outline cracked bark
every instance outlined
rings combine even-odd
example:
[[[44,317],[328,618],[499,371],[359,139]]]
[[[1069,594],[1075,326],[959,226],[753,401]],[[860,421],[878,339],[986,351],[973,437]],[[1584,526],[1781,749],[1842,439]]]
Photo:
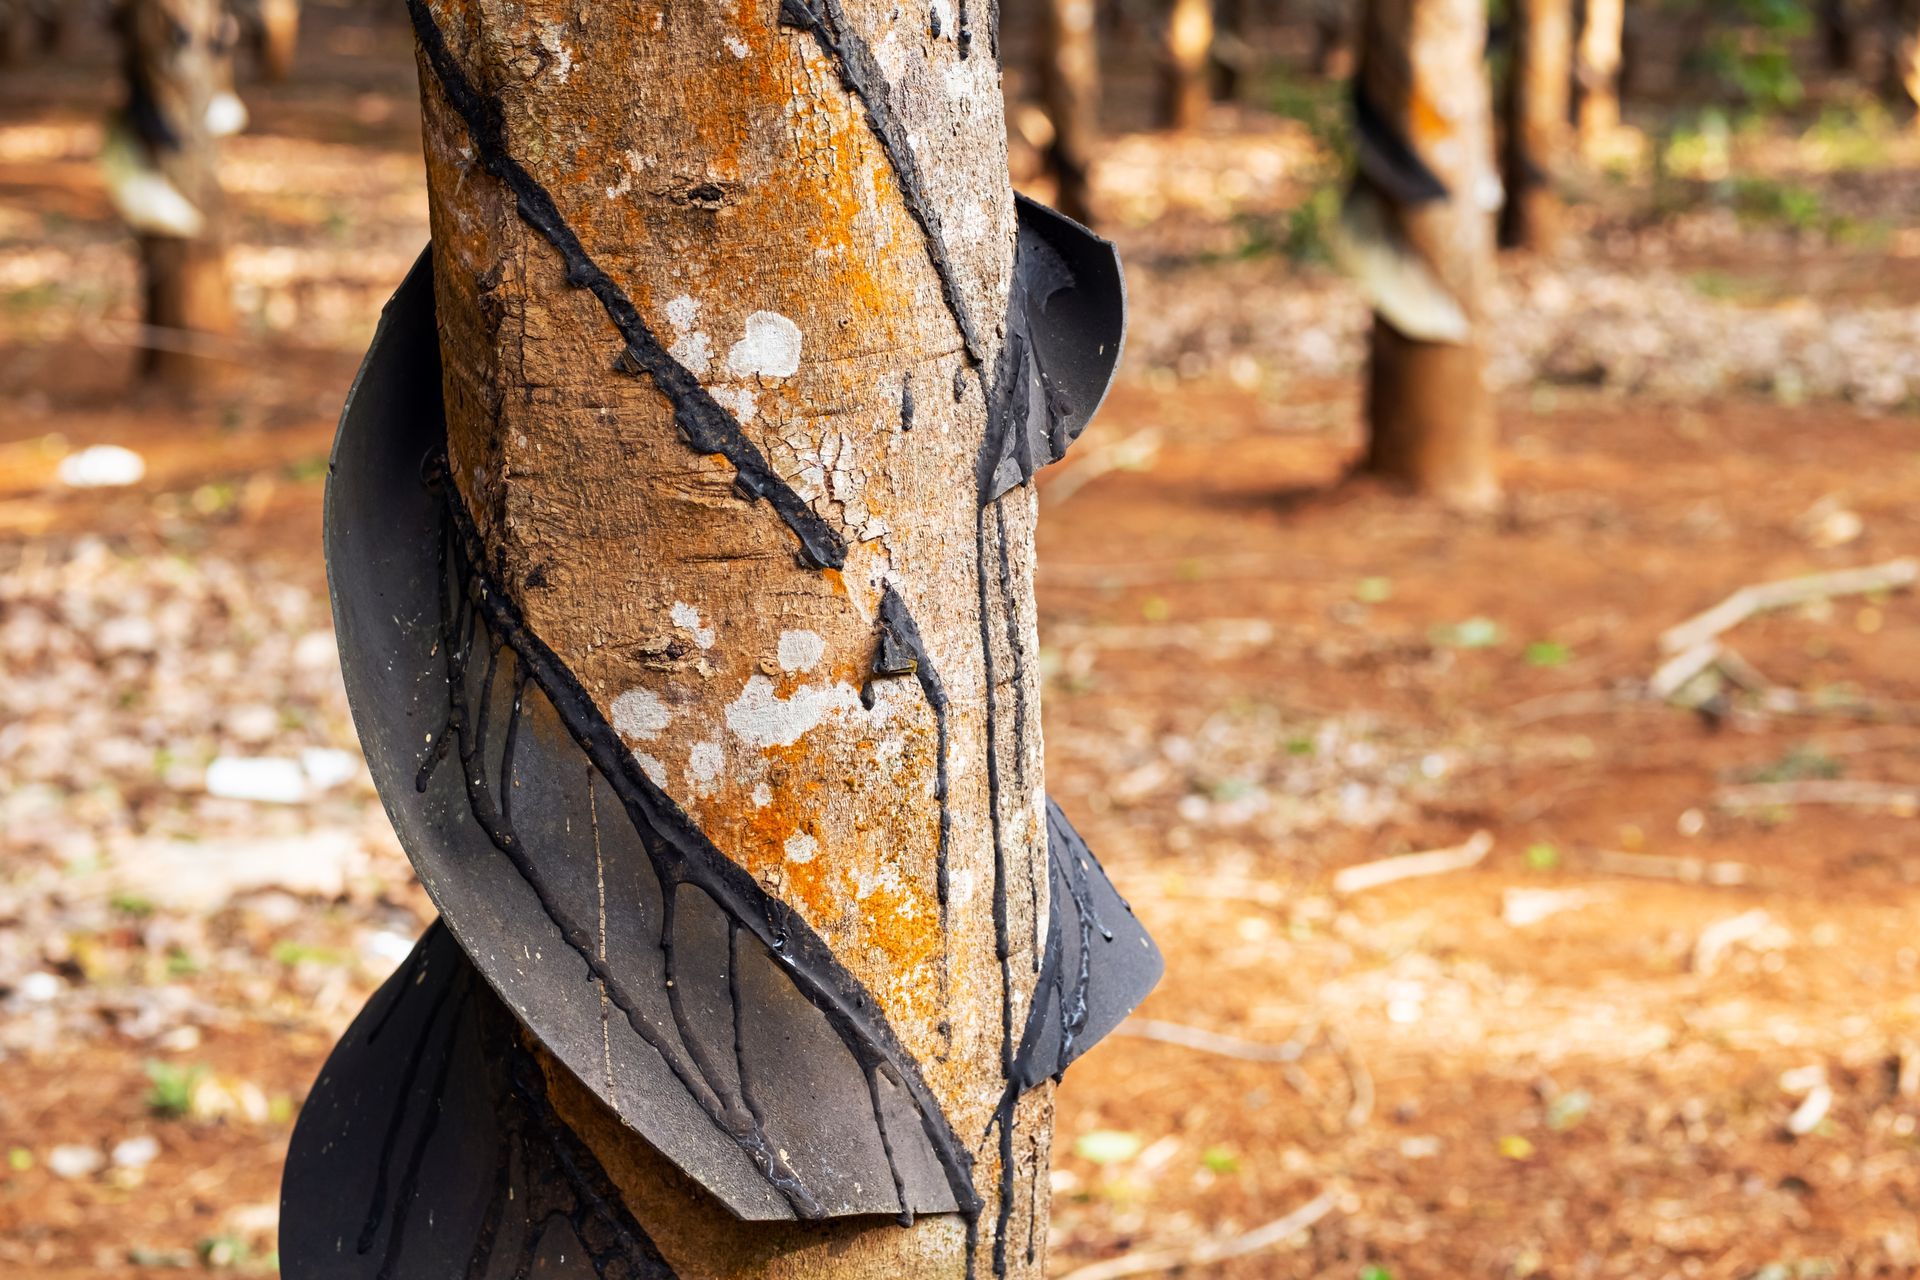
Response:
[[[492,556],[494,575],[652,776],[726,855],[800,912],[874,996],[974,1157],[973,1179],[986,1204],[971,1258],[961,1218],[743,1225],[674,1171],[555,1063],[548,1072],[554,1105],[607,1168],[637,1218],[681,1277],[959,1277],[1003,1259],[1008,1276],[1043,1274],[1051,1094],[1041,1089],[1019,1104],[1011,1179],[990,1126],[1037,967],[1032,901],[1048,900],[1033,638],[1031,490],[1018,489],[982,513],[971,478],[987,427],[986,385],[1002,341],[1015,239],[997,70],[986,34],[989,6],[937,33],[922,12],[872,1],[594,6],[569,0],[437,0],[416,5],[445,39],[445,55],[496,117],[505,151],[550,203],[553,225],[486,165],[473,125],[431,56],[421,66],[451,472]],[[873,670],[888,588],[910,609],[948,697],[943,724],[912,674]],[[941,856],[950,863],[951,902],[941,903]],[[811,13],[833,28],[825,39],[799,21]],[[975,352],[959,317],[974,316]]]

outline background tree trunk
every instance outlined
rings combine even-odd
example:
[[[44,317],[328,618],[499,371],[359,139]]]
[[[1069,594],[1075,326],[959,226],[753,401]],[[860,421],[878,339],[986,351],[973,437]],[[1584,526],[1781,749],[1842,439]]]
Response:
[[[1885,0],[1884,19],[1882,93],[1884,98],[1902,114],[1920,121],[1920,52],[1920,0]]]
[[[154,383],[179,392],[205,391],[222,383],[230,366],[208,353],[208,341],[232,333],[233,319],[226,265],[227,243],[225,202],[218,176],[218,146],[209,111],[217,93],[231,84],[232,21],[221,0],[127,0],[120,12],[129,95],[128,104],[115,126],[121,162],[109,172],[115,199],[139,242],[147,323],[152,335],[140,361],[143,375]]]
[[[1625,12],[1625,0],[1586,0],[1585,12],[1575,53],[1576,117],[1579,143],[1584,154],[1592,159],[1620,128],[1621,116],[1619,92]]]
[[[1356,21],[1354,0],[1310,0],[1314,38],[1311,65],[1315,74],[1331,79],[1344,80],[1353,74],[1355,59],[1354,40]]]
[[[1855,16],[1847,0],[1820,0],[1817,9],[1823,57],[1828,70],[1837,73],[1851,73],[1858,66],[1858,46]]]
[[[1204,123],[1211,100],[1209,77],[1214,35],[1213,0],[1170,0],[1162,50],[1162,121],[1169,129],[1194,129]]]
[[[1370,434],[1365,469],[1462,507],[1485,507],[1498,497],[1495,460],[1496,424],[1478,326],[1493,268],[1493,212],[1499,189],[1492,144],[1491,94],[1485,69],[1486,17],[1482,0],[1369,0],[1362,29],[1358,88],[1386,136],[1371,142],[1386,157],[1408,147],[1445,193],[1396,194],[1377,185],[1361,193],[1385,206],[1384,252],[1404,257],[1400,278],[1417,273],[1435,283],[1464,320],[1459,332],[1440,339],[1416,335],[1375,314],[1367,406]],[[1378,310],[1410,314],[1375,293]]]
[[[451,470],[513,600],[663,787],[718,847],[801,913],[869,989],[972,1152],[985,1209],[972,1262],[1020,1278],[1044,1273],[1051,1093],[1028,1094],[1010,1125],[991,1125],[1034,981],[1047,893],[1032,570],[1035,505],[1029,487],[983,506],[974,478],[1011,282],[1014,228],[999,80],[985,5],[931,30],[924,11],[875,0],[630,7],[559,0],[408,0],[423,38],[422,83]],[[955,1215],[797,1225],[736,1222],[557,1069],[553,1102],[605,1163],[638,1219],[683,1277],[893,1280],[968,1275],[968,1225]],[[870,679],[883,597],[910,609],[948,699],[936,710],[913,679]],[[793,19],[829,14],[832,41]]]
[[[1504,152],[1506,197],[1501,222],[1501,241],[1509,247],[1550,250],[1558,239],[1562,210],[1557,175],[1568,144],[1573,48],[1571,0],[1515,0],[1513,58],[1508,84],[1507,123]]]
[[[296,60],[301,15],[300,0],[254,0],[257,12],[256,54],[261,72],[268,80],[279,81],[291,76]]]
[[[1094,223],[1090,171],[1100,129],[1101,91],[1095,0],[1046,0],[1042,80],[1043,97],[1055,131],[1048,159],[1058,185],[1058,208],[1069,216],[1089,226]]]

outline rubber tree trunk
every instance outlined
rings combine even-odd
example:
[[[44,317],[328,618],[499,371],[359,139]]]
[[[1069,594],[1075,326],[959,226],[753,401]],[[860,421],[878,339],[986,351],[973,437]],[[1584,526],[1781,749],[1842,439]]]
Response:
[[[1550,251],[1558,241],[1562,212],[1558,173],[1569,142],[1569,117],[1572,82],[1573,34],[1571,0],[1515,0],[1513,58],[1508,85],[1504,157],[1506,196],[1501,222],[1501,242],[1510,247]]]
[[[141,356],[141,372],[149,381],[183,393],[212,389],[224,381],[231,367],[209,351],[234,327],[228,278],[225,199],[219,183],[216,99],[232,82],[233,23],[221,0],[126,0],[120,12],[129,102],[115,122],[109,142],[109,185],[116,204],[139,242],[148,343]]]
[[[976,1237],[958,1215],[798,1224],[739,1223],[557,1071],[554,1099],[680,1276],[858,1280],[1044,1273],[1052,1098],[1047,1089],[1027,1095],[1010,1124],[993,1125],[1018,1021],[1032,996],[1047,881],[1032,573],[1035,508],[1030,487],[983,506],[974,478],[1011,282],[1015,222],[988,5],[934,26],[889,0],[639,6],[555,0],[408,0],[422,43],[421,76],[450,465],[507,594],[669,794],[717,846],[800,912],[874,996],[974,1155],[974,1179],[987,1202]],[[910,609],[947,696],[940,711],[907,679],[863,689],[888,595]],[[940,847],[948,905],[916,859]],[[752,485],[739,464],[753,455],[775,476]],[[661,349],[700,389],[662,373]],[[714,404],[737,426],[712,434]]]
[[[1086,225],[1094,224],[1090,170],[1099,135],[1100,91],[1099,51],[1095,0],[1045,0],[1044,46],[1041,69],[1044,99],[1055,130],[1048,161],[1057,181],[1059,210]]]
[[[1593,158],[1617,132],[1621,121],[1620,86],[1626,0],[1586,0],[1584,17],[1575,50],[1576,120],[1579,144],[1586,157]]]
[[[1368,0],[1362,27],[1357,89],[1367,107],[1362,124],[1362,181],[1355,197],[1378,211],[1376,259],[1390,263],[1374,276],[1375,321],[1372,338],[1367,408],[1370,432],[1364,469],[1460,507],[1488,507],[1499,495],[1494,458],[1497,431],[1481,343],[1482,316],[1493,270],[1494,220],[1500,189],[1493,153],[1491,94],[1485,67],[1486,15],[1483,0]]]
[[[1355,59],[1356,6],[1354,0],[1311,0],[1310,6],[1313,35],[1311,67],[1316,75],[1335,80],[1345,80],[1353,74]]]
[[[296,61],[301,15],[300,0],[249,0],[254,12],[252,37],[261,74],[271,81],[283,81],[291,75]]]
[[[1901,112],[1920,122],[1920,54],[1920,0],[1885,0],[1882,91],[1885,98]]]
[[[1196,128],[1204,123],[1211,100],[1209,76],[1214,37],[1213,0],[1169,0],[1161,57],[1161,118],[1165,127],[1182,130]]]
[[[1237,102],[1247,90],[1254,67],[1252,35],[1252,0],[1217,0],[1217,27],[1213,62],[1214,88],[1217,100],[1227,102]]]
[[[1821,39],[1823,59],[1828,70],[1837,73],[1851,73],[1858,66],[1858,47],[1856,17],[1848,0],[1819,0],[1817,13]]]

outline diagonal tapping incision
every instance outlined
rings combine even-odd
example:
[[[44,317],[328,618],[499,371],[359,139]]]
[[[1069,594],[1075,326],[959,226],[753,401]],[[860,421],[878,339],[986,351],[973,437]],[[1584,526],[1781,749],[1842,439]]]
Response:
[[[476,89],[455,59],[425,0],[406,0],[417,38],[446,100],[466,124],[475,152],[485,169],[514,193],[520,217],[542,235],[563,259],[570,284],[593,292],[626,343],[616,366],[625,372],[647,376],[672,405],[676,425],[690,447],[701,453],[721,453],[737,471],[737,489],[748,499],[765,498],[798,539],[802,555],[813,568],[843,568],[848,554],[845,540],[776,473],[763,452],[746,436],[739,421],[659,341],[628,296],[587,251],[548,190],[510,153],[501,105]]]

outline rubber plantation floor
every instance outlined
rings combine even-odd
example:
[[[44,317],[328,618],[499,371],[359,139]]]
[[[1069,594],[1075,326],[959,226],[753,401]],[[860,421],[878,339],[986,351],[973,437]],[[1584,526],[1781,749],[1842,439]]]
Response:
[[[1194,1258],[1265,1245],[1185,1274],[1250,1278],[1910,1276],[1920,1255],[1920,596],[1892,591],[1811,601],[1731,628],[1721,663],[1667,701],[1647,694],[1665,631],[1749,585],[1920,555],[1920,424],[1908,414],[1734,396],[1676,402],[1533,384],[1504,395],[1506,504],[1492,516],[1456,516],[1345,476],[1359,441],[1357,388],[1258,328],[1199,362],[1136,362],[1076,455],[1045,480],[1041,585],[1049,781],[1168,953],[1168,979],[1135,1024],[1075,1067],[1060,1094],[1055,1162],[1054,1275],[1127,1253]],[[363,780],[272,812],[205,794],[204,757],[353,746],[328,661],[317,523],[332,419],[378,305],[424,237],[405,40],[320,7],[306,69],[257,105],[259,136],[235,149],[248,336],[230,392],[193,411],[128,393],[132,270],[87,159],[103,100],[102,55],[0,89],[0,708],[0,768],[0,1274],[49,1278],[271,1273],[277,1178],[292,1119],[329,1046],[429,914]],[[302,839],[343,859],[336,886],[258,884],[194,911],[127,888],[117,862],[179,833],[216,845]],[[1339,874],[1404,853],[1466,848],[1486,853],[1460,870],[1340,893]],[[1219,254],[1146,254],[1140,301],[1175,303],[1196,278],[1233,284]],[[60,461],[98,443],[139,451],[146,476],[124,489],[63,488]],[[180,637],[155,654],[115,621],[138,605]],[[1252,1234],[1306,1207],[1311,1227]],[[1263,288],[1290,289],[1285,267],[1262,262]]]

